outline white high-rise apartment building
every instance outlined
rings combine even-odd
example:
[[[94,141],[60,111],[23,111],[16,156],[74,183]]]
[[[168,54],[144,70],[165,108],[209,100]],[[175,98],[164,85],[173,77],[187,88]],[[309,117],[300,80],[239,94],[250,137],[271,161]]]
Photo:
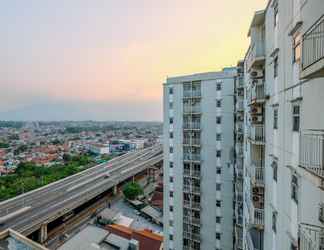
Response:
[[[245,59],[245,121],[244,182],[243,186],[244,204],[243,243],[244,249],[277,250],[324,250],[324,91],[324,0],[269,0],[266,9],[255,13],[249,32],[251,43]]]
[[[203,73],[185,76],[168,78],[164,86],[164,227],[165,249],[176,249],[229,250],[233,249],[234,240],[233,215],[234,217],[233,202],[234,126],[234,88],[237,75],[237,68],[227,68],[220,72]]]

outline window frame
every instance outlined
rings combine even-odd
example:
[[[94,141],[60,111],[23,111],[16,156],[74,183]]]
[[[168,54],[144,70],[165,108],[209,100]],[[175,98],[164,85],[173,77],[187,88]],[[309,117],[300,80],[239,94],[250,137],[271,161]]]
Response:
[[[299,132],[300,130],[300,108],[301,108],[300,104],[293,104],[292,107],[292,131],[295,132]],[[298,113],[294,112],[297,110],[298,107]]]

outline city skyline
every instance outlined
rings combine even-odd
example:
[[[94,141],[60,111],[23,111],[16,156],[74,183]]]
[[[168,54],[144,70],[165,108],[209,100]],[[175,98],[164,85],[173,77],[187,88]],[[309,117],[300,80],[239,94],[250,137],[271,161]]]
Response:
[[[0,118],[8,120],[155,120],[162,121],[162,109],[161,84],[167,75],[181,75],[195,72],[216,71],[226,66],[234,66],[238,57],[243,57],[248,45],[246,30],[250,23],[253,12],[265,6],[265,1],[252,0],[245,2],[230,1],[223,3],[208,0],[189,2],[181,0],[177,1],[164,1],[159,3],[143,0],[139,2],[123,1],[119,2],[107,1],[94,2],[80,1],[59,2],[49,1],[35,1],[26,2],[14,1],[3,3],[0,30],[4,38],[3,45],[0,49],[2,56],[0,74],[1,87],[0,102]]]

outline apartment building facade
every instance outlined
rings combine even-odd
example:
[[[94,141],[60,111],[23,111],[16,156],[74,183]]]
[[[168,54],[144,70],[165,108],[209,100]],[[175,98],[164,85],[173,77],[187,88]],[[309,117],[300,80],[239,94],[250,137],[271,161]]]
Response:
[[[275,249],[279,250],[284,249],[317,250],[324,249],[324,117],[323,113],[324,99],[324,2],[320,0],[269,0],[266,9],[255,13],[249,31],[251,43],[245,59],[245,129],[244,164],[244,208],[243,241],[244,249]]]
[[[165,249],[217,249],[228,250],[233,249],[233,234],[234,230],[233,221],[233,185],[234,135],[233,131],[234,123],[234,85],[237,74],[237,68],[227,68],[220,72],[215,72],[168,78],[164,86],[164,229]]]

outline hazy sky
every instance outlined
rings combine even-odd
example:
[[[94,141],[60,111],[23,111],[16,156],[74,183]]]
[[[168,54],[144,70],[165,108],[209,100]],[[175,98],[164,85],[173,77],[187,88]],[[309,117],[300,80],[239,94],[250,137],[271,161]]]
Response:
[[[1,2],[0,29],[1,38],[0,55],[0,119],[22,119],[55,120],[66,119],[83,120],[88,119],[111,120],[162,120],[162,84],[167,76],[218,70],[226,66],[233,66],[244,54],[248,46],[247,31],[254,12],[265,7],[266,0],[113,0],[9,0]]]

